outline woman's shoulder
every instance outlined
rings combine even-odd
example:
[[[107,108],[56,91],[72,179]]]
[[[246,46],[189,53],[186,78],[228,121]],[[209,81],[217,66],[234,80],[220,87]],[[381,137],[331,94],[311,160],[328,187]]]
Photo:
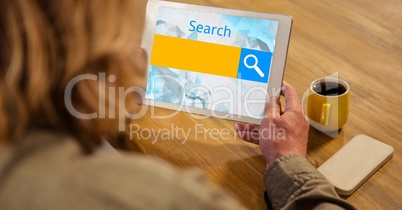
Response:
[[[201,209],[210,205],[214,202],[219,201],[226,205],[237,206],[237,202],[232,199],[219,189],[208,182],[200,170],[183,170],[176,168],[161,160],[143,155],[137,155],[117,152],[113,150],[87,155],[83,153],[74,138],[66,134],[42,132],[30,134],[25,141],[31,141],[12,152],[15,157],[19,157],[19,161],[10,160],[6,178],[0,176],[0,182],[4,182],[0,187],[0,203],[3,207],[5,203],[10,204],[15,199],[12,195],[18,194],[21,206],[25,202],[34,203],[45,208],[54,207],[58,208],[64,204],[66,208],[89,209],[111,207],[122,209],[142,208],[157,209],[165,209],[171,206],[178,206],[192,208],[200,207]],[[40,200],[44,203],[36,203]]]
[[[13,204],[22,207],[31,202],[36,206],[45,208],[54,207],[58,208],[63,204],[70,209],[80,208],[90,209],[107,206],[111,203],[119,204],[121,208],[132,207],[135,203],[132,199],[143,197],[142,193],[148,194],[148,190],[157,192],[155,184],[163,189],[173,182],[170,177],[174,177],[175,170],[157,160],[139,155],[121,154],[113,150],[89,155],[84,153],[75,139],[70,135],[58,132],[32,131],[26,135],[19,144],[8,148],[3,148],[0,165],[0,206],[7,206],[12,209]],[[17,199],[14,195],[19,195]]]
[[[84,153],[76,139],[71,135],[61,132],[40,131],[36,130],[29,133],[21,140],[19,144],[3,149],[0,165],[0,174],[4,173],[11,174],[18,174],[19,171],[30,171],[30,174],[44,172],[43,176],[50,174],[57,174],[58,176],[67,175],[72,181],[74,177],[83,178],[86,176],[104,178],[105,174],[112,174],[115,176],[108,176],[107,178],[130,176],[131,177],[144,175],[146,177],[153,173],[158,174],[163,174],[165,178],[178,172],[162,160],[138,154],[131,154],[117,151],[105,141],[101,151],[97,151],[92,154],[88,154]]]

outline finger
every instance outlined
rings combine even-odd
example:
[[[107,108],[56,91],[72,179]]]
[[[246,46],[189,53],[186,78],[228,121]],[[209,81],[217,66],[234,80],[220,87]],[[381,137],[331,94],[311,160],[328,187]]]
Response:
[[[283,84],[282,93],[285,98],[285,108],[284,112],[288,111],[289,110],[299,111],[301,110],[301,106],[300,101],[298,97],[297,93],[294,87],[293,87],[289,84],[285,82]]]
[[[248,124],[238,123],[236,124],[235,124],[234,128],[236,132],[239,131],[251,131],[257,129],[259,129],[259,126],[254,124]]]
[[[266,104],[265,110],[264,113],[264,118],[269,118],[274,119],[280,117],[281,110],[280,103],[280,99],[277,97],[271,97],[267,103]]]
[[[238,131],[237,134],[238,138],[239,138],[245,141],[255,144],[259,145],[259,132],[249,131]]]

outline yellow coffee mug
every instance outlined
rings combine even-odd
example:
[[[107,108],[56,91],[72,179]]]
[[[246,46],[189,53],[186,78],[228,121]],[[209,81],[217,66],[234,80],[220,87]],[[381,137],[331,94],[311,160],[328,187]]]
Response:
[[[310,124],[317,129],[324,132],[332,132],[340,130],[346,123],[348,119],[350,103],[350,88],[347,82],[343,80],[336,78],[322,78],[318,79],[311,83],[309,93],[307,104],[307,117]]]

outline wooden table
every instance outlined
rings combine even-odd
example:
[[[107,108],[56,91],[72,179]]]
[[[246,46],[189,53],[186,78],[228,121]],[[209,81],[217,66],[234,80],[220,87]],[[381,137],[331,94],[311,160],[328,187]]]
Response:
[[[293,17],[294,22],[286,69],[285,80],[297,88],[300,98],[313,80],[336,73],[351,85],[351,104],[350,117],[348,122],[337,138],[332,139],[312,129],[309,134],[308,154],[320,165],[325,161],[353,137],[358,134],[366,134],[395,147],[394,157],[351,196],[346,199],[360,209],[402,209],[402,91],[402,1],[393,0],[383,1],[344,0],[332,1],[328,0],[278,1],[255,0],[251,1],[237,0],[179,0],[182,2],[262,12],[288,14]],[[234,122],[216,119],[197,120],[185,113],[181,113],[171,118],[163,120],[153,120],[148,117],[135,122],[142,128],[151,129],[163,128],[173,130],[177,128],[191,131],[189,139],[183,143],[184,135],[176,135],[180,137],[172,140],[157,139],[155,143],[141,139],[135,141],[148,153],[158,156],[177,166],[184,168],[200,168],[205,171],[210,180],[230,192],[247,207],[251,209],[265,209],[263,198],[264,186],[262,180],[265,164],[264,160],[258,147],[234,138],[233,126]],[[225,139],[215,134],[214,128],[228,130]],[[156,114],[163,115],[172,112],[156,108]]]

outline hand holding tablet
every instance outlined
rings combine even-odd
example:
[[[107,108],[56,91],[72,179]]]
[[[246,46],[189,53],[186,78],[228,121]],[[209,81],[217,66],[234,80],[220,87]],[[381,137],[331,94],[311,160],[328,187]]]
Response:
[[[290,16],[241,11],[160,1],[150,1],[147,6],[146,21],[146,26],[144,34],[143,46],[149,54],[150,59],[146,95],[146,103],[149,105],[198,114],[223,118],[250,123],[261,124],[266,99],[271,96],[279,96],[282,84],[292,21]]]

